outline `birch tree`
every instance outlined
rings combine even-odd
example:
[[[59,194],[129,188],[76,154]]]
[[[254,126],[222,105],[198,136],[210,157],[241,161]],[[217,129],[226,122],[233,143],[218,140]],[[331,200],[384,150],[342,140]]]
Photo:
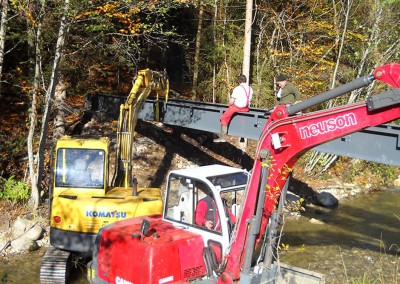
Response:
[[[250,68],[251,46],[252,25],[252,21],[253,13],[252,15],[253,5],[253,0],[247,0],[246,3],[245,24],[244,42],[243,53],[244,53],[243,60],[243,69],[242,73],[247,77],[248,81],[249,84],[250,82]]]
[[[36,28],[32,28],[35,35],[35,60],[33,89],[32,93],[31,104],[29,115],[29,121],[30,121],[27,141],[28,155],[28,163],[29,175],[31,183],[31,205],[35,210],[37,207],[39,202],[39,198],[40,194],[39,191],[37,175],[35,169],[34,153],[33,144],[37,118],[38,98],[40,95],[40,79],[42,75],[41,68],[41,52],[42,24],[43,18],[45,14],[45,10],[46,0],[41,0],[38,18],[36,20]]]
[[[65,0],[64,3],[63,10],[61,18],[59,31],[57,40],[55,53],[52,72],[50,82],[46,92],[44,111],[39,142],[39,146],[37,154],[37,163],[38,163],[36,175],[37,175],[37,184],[38,192],[33,192],[32,190],[31,202],[34,209],[38,208],[39,202],[39,198],[40,184],[42,179],[44,166],[44,162],[45,148],[47,139],[48,131],[48,125],[49,121],[50,113],[52,109],[56,86],[58,81],[59,70],[60,62],[62,56],[62,52],[66,36],[67,30],[67,17],[69,10],[69,0]]]

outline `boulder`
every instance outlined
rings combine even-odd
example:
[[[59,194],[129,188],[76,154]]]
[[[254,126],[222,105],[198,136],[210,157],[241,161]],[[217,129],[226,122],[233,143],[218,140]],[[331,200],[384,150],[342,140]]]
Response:
[[[43,231],[44,231],[42,227],[34,222],[34,221],[29,220],[18,217],[12,226],[11,235],[11,239],[16,239],[22,237],[35,241],[39,239],[43,236]]]
[[[13,250],[17,252],[28,251],[33,251],[39,248],[38,244],[35,241],[31,240],[22,237],[17,239],[16,239],[11,242],[11,246]]]
[[[26,251],[32,251],[38,249],[39,244],[35,241],[43,237],[43,233],[44,231],[42,227],[33,221],[18,217],[12,226],[11,231],[11,240],[12,240],[10,244],[12,249],[17,252]]]
[[[7,242],[6,238],[1,235],[0,236],[0,252],[4,249],[5,249]]]
[[[18,217],[15,221],[12,226],[11,237],[12,239],[16,239],[23,235],[26,231],[30,229],[34,226],[34,222],[30,220],[25,219],[20,217]]]
[[[317,200],[320,205],[324,207],[330,207],[328,208],[337,207],[339,202],[337,198],[335,196],[328,192],[320,192],[317,196]]]
[[[35,241],[41,239],[44,231],[42,227],[36,224],[24,234],[24,238],[25,236],[27,239]]]
[[[400,187],[400,175],[394,182],[394,186],[399,187]]]

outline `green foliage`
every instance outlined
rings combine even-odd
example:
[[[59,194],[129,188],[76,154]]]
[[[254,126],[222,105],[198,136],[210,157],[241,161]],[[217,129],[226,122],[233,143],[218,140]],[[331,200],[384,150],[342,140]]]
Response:
[[[340,171],[339,169],[343,166],[342,173],[343,173],[342,177],[345,182],[351,182],[355,183],[360,184],[372,190],[379,190],[387,187],[388,185],[393,184],[393,181],[397,178],[398,174],[398,167],[383,164],[355,159],[350,161],[350,165],[345,166],[344,164],[335,166],[336,171]]]
[[[373,284],[378,283],[378,279],[373,280],[369,279],[369,278],[365,272],[363,273],[363,277],[361,278],[352,279],[351,283],[356,284]]]
[[[0,150],[2,154],[0,154],[1,158],[3,153],[7,153],[8,156],[14,157],[20,155],[25,149],[26,138],[22,136],[21,137],[22,133],[16,133],[17,131],[13,132],[15,133],[9,133],[6,135],[0,133],[0,138],[3,142],[0,145]],[[3,158],[6,159],[6,157]]]
[[[8,179],[0,178],[0,199],[5,199],[10,200],[14,202],[23,201],[25,201],[29,199],[29,186],[27,183],[15,180],[14,176],[12,176]]]
[[[305,211],[305,207],[303,206],[304,202],[304,198],[300,198],[299,200],[291,202],[287,201],[286,204],[286,208],[292,212],[299,214],[304,211]]]
[[[288,251],[290,246],[291,245],[287,244],[281,243],[278,248],[279,251]]]

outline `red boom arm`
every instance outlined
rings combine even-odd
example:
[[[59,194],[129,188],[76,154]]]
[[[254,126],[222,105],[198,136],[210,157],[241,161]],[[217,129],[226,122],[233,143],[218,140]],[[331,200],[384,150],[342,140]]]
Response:
[[[264,233],[271,215],[276,205],[283,187],[289,175],[291,169],[299,158],[307,151],[316,146],[368,127],[382,124],[400,118],[400,89],[395,89],[375,96],[383,95],[385,99],[389,96],[390,103],[375,109],[365,101],[326,110],[294,116],[289,116],[287,108],[283,105],[276,107],[269,119],[261,135],[257,150],[251,178],[247,189],[245,203],[242,214],[237,223],[237,227],[232,240],[231,251],[225,254],[226,267],[219,279],[219,283],[230,283],[234,280],[240,278],[240,272],[243,267],[243,260],[246,249],[246,241],[250,233],[249,230],[248,221],[255,215],[261,178],[262,167],[269,167],[267,184],[266,188],[260,189],[265,191],[266,196],[263,208],[260,230],[257,236],[257,243]],[[400,64],[394,63],[377,68],[374,73],[374,78],[387,83],[396,88],[400,88]],[[267,164],[260,159],[260,151],[266,151],[270,153],[271,160]],[[254,250],[253,246],[247,249]]]

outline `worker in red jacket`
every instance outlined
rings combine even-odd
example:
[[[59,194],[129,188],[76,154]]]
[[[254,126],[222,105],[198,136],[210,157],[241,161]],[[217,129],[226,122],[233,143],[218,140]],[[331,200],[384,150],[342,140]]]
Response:
[[[217,231],[221,233],[221,225],[219,216],[216,204],[214,199],[209,195],[200,200],[197,205],[195,215],[195,221],[197,225],[203,226],[208,229]],[[224,200],[223,199],[224,207],[224,213],[231,225],[234,225],[236,222],[236,217],[234,216]],[[222,199],[222,193],[221,196]]]

